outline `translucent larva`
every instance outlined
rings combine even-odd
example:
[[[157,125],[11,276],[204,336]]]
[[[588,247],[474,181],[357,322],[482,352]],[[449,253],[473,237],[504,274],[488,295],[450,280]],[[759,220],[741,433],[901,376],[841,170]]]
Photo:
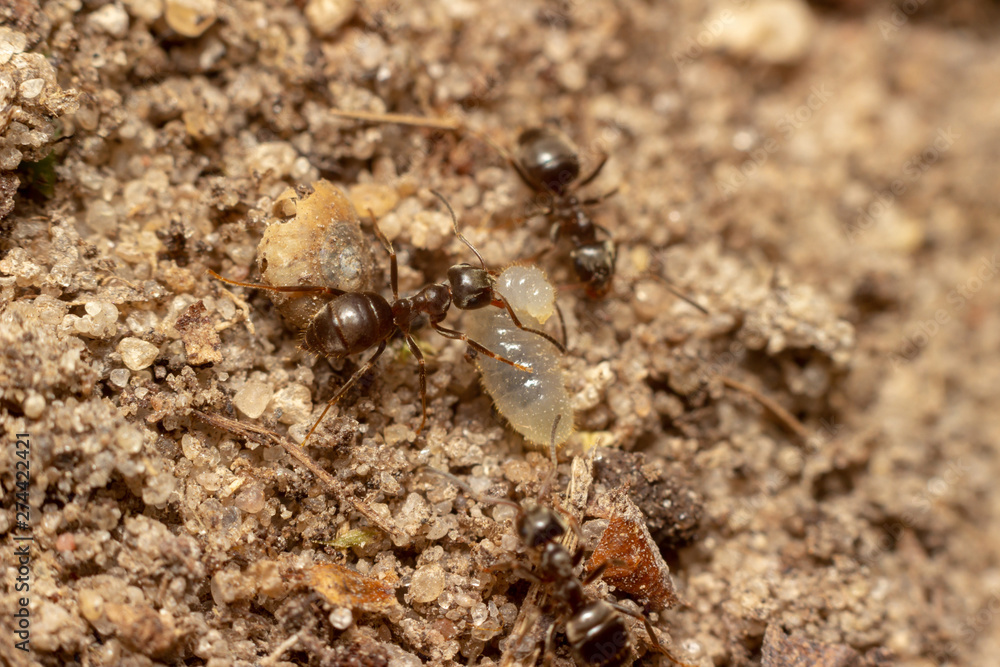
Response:
[[[513,361],[532,368],[532,373],[521,371],[506,364],[479,354],[476,360],[484,388],[491,396],[499,412],[528,442],[546,448],[552,439],[552,427],[557,415],[561,415],[555,436],[556,446],[562,445],[573,432],[574,416],[560,365],[560,354],[555,345],[541,336],[517,328],[504,310],[495,307],[468,312],[465,317],[468,335],[495,352]],[[554,311],[555,291],[542,270],[535,267],[511,266],[498,277],[496,288],[509,302],[524,326],[539,329]]]

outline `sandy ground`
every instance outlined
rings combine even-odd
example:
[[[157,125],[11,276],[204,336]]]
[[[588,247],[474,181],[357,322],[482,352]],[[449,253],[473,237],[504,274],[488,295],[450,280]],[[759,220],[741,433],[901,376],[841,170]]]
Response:
[[[424,9],[397,2],[132,0],[119,3],[7,0],[0,7],[0,522],[3,560],[0,662],[13,665],[330,665],[497,664],[532,650],[551,615],[528,609],[538,590],[496,565],[519,555],[512,508],[475,502],[419,465],[450,469],[478,491],[529,502],[540,493],[549,465],[497,415],[461,345],[424,328],[415,334],[428,361],[429,424],[421,435],[417,366],[400,338],[327,417],[302,456],[295,448],[335,390],[367,356],[331,361],[306,354],[266,294],[214,281],[208,268],[236,280],[258,280],[257,247],[265,229],[286,219],[320,178],[343,187],[360,210],[372,209],[400,255],[400,290],[409,295],[469,257],[431,188],[451,201],[466,234],[495,268],[546,248],[547,225],[513,169],[477,135],[343,120],[333,108],[450,117],[510,148],[522,128],[553,122],[577,144],[586,172],[607,154],[610,161],[585,194],[617,193],[590,211],[618,242],[617,276],[610,295],[593,302],[575,288],[559,292],[570,338],[564,369],[578,430],[560,453],[558,491],[574,485],[562,508],[580,519],[588,552],[615,520],[611,491],[626,488],[670,569],[678,605],[650,616],[675,655],[696,665],[987,665],[1000,656],[1000,509],[996,380],[1000,375],[997,173],[1000,64],[995,2],[731,0],[716,3],[447,1]],[[373,288],[388,295],[388,262],[365,220],[358,252]],[[753,386],[802,421],[797,434],[735,385]],[[574,282],[564,245],[537,260],[560,286]],[[710,309],[707,316],[671,296],[651,275],[666,277]],[[605,578],[591,592],[629,602],[628,585]],[[642,664],[660,663],[638,625],[632,633]],[[30,618],[30,652],[17,650],[19,616]],[[528,613],[541,613],[534,632],[518,638]],[[308,245],[295,262],[329,262]],[[559,633],[555,661],[572,660]]]

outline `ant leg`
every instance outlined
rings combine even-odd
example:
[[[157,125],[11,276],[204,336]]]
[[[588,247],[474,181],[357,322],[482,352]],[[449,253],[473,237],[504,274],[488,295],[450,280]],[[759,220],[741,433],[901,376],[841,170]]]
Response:
[[[614,195],[618,192],[619,188],[615,186],[615,188],[603,194],[596,197],[585,200],[579,203],[583,206],[592,206],[598,204]]]
[[[645,627],[647,633],[655,650],[665,656],[673,663],[682,667],[698,667],[684,662],[673,656],[671,652],[660,644],[659,640],[656,636],[654,629],[652,625],[644,614],[614,602],[608,602],[608,604],[620,612],[642,621]]]
[[[376,351],[368,361],[352,375],[350,379],[341,387],[329,401],[318,419],[300,444],[303,448],[313,433],[324,418],[327,412],[341,397],[347,390],[351,387],[369,370],[370,370],[386,348],[387,342],[383,340]]]
[[[344,294],[343,290],[329,287],[304,285],[298,286],[274,286],[262,284],[237,281],[225,278],[209,268],[208,273],[217,279],[225,283],[243,287],[280,292],[310,294],[323,292],[336,296]]]
[[[706,315],[710,314],[708,310],[681,291],[670,282],[664,278],[654,273],[649,273],[652,277],[660,282],[670,292],[676,297],[684,301]]]
[[[440,326],[438,323],[432,322],[431,325],[438,333],[448,338],[456,340],[461,340],[474,349],[492,358],[510,365],[524,372],[533,373],[531,368],[505,358],[491,351],[479,343],[469,338],[466,334]]]
[[[586,576],[581,582],[584,587],[592,583],[601,577],[610,565],[610,561],[604,561],[596,568],[588,574]]]
[[[543,667],[547,667],[551,665],[552,659],[555,653],[554,636],[555,635],[556,623],[553,621],[546,631],[544,646],[543,661],[542,663]]]
[[[575,187],[578,188],[584,187],[596,179],[609,159],[608,155],[604,155],[599,163],[592,173],[584,179],[578,183]]]
[[[554,305],[559,322],[563,347],[564,348],[568,348],[568,344],[567,331],[565,324],[564,317],[562,311],[557,302]]]
[[[524,331],[538,335],[548,340],[559,349],[560,353],[565,354],[566,350],[565,345],[560,343],[550,335],[542,331],[532,328],[524,326],[520,321],[507,300],[504,296],[494,291],[494,299],[492,305],[496,307],[501,307],[505,309],[512,320],[515,326]]]
[[[398,269],[397,256],[391,243],[385,236],[379,227],[375,216],[371,209],[367,209],[369,214],[375,234],[382,243],[390,257],[390,283],[393,295],[394,301],[399,301],[398,284]]]
[[[422,419],[419,427],[416,433],[419,436],[425,426],[427,413],[426,388],[426,373],[424,357],[417,344],[408,331],[403,331],[404,337],[411,352],[416,359],[419,365],[420,388],[422,407]]]

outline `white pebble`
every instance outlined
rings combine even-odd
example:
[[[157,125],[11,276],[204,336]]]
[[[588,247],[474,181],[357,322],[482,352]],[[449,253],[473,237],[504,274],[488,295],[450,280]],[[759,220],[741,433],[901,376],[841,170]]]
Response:
[[[333,33],[349,20],[355,9],[355,2],[351,0],[310,0],[306,6],[305,13],[310,25],[318,35],[325,36]]]
[[[345,607],[339,607],[330,612],[329,619],[332,626],[339,630],[345,630],[350,627],[353,621],[353,616],[351,610]]]
[[[117,350],[122,357],[123,362],[131,371],[138,371],[149,367],[155,360],[159,352],[159,348],[151,343],[132,337],[126,337],[118,345]]]
[[[130,377],[130,373],[128,369],[114,369],[109,374],[109,379],[113,385],[119,388],[124,388],[127,384]]]
[[[135,17],[143,19],[151,22],[159,18],[163,12],[163,0],[123,0],[130,13]]]
[[[422,567],[413,574],[409,591],[412,601],[420,603],[426,603],[434,601],[444,592],[445,584],[445,573],[441,565],[433,563]]]
[[[45,81],[41,78],[34,78],[22,82],[19,89],[20,96],[24,99],[33,99],[41,93],[45,85]]]
[[[127,34],[129,23],[129,18],[127,13],[122,6],[115,4],[107,4],[102,7],[91,14],[88,18],[88,23],[97,28],[114,37],[121,38]]]
[[[42,414],[46,405],[45,399],[40,395],[36,393],[32,393],[23,401],[22,408],[25,416],[31,419],[38,419]]]
[[[23,52],[27,44],[27,38],[25,34],[2,25],[0,28],[0,64],[5,64],[16,54]]]
[[[273,395],[273,387],[269,384],[258,381],[248,381],[236,394],[233,399],[233,404],[249,418],[255,419],[261,416],[264,412]]]
[[[199,37],[215,22],[217,15],[217,6],[215,0],[166,0],[165,18],[168,25],[179,34],[188,37]]]
[[[735,21],[724,29],[719,38],[719,47],[740,57],[753,59],[770,64],[792,64],[804,58],[812,44],[816,26],[816,22],[808,5],[802,0],[764,0],[752,5],[738,14]]]

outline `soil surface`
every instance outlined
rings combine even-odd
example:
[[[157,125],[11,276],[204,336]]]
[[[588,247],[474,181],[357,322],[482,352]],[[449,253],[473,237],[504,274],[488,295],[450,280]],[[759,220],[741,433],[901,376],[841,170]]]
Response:
[[[987,665],[1000,653],[1000,462],[997,156],[1000,152],[1000,8],[985,0],[876,2],[799,0],[482,2],[174,0],[4,0],[0,5],[0,547],[0,663],[16,666],[539,664],[547,627],[556,622],[554,664],[573,664],[557,600],[504,565],[533,558],[514,532],[518,510],[477,494],[555,506],[572,520],[566,541],[607,560],[606,575],[587,591],[646,613],[671,655],[692,665]],[[546,453],[506,426],[463,345],[422,326],[412,332],[427,369],[427,423],[422,432],[419,367],[400,335],[298,447],[331,398],[373,352],[330,360],[302,350],[298,327],[331,297],[320,295],[291,314],[264,292],[215,280],[259,281],[276,274],[389,294],[389,258],[373,234],[369,211],[397,250],[402,295],[445,279],[449,265],[475,261],[434,190],[452,204],[462,231],[492,269],[520,260],[540,264],[557,286],[569,342],[561,364],[577,430],[561,448],[555,477]],[[498,150],[514,151],[522,129],[555,127],[576,147],[584,176],[609,159],[579,198],[609,197],[584,209],[617,243],[616,275],[608,295],[589,300],[574,275],[570,240],[549,241],[548,199],[528,189]],[[343,118],[335,109],[445,119],[436,129]],[[633,656],[642,664],[668,664],[632,618]],[[663,279],[706,308],[707,315],[671,294]],[[476,497],[421,465],[454,473]],[[444,325],[462,331],[462,313],[453,307]]]

